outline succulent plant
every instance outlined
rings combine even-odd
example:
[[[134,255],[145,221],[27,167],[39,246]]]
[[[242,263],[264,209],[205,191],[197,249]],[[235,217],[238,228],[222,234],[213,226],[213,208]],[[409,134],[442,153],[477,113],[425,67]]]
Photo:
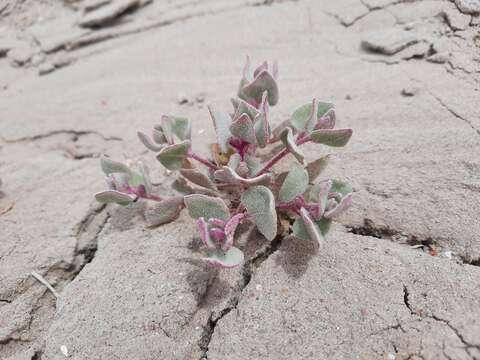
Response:
[[[331,147],[344,147],[352,136],[352,129],[335,127],[336,118],[333,104],[314,100],[296,109],[289,118],[272,130],[269,108],[277,103],[279,98],[277,81],[278,71],[276,63],[271,67],[265,62],[252,71],[248,57],[238,89],[238,97],[232,100],[234,111],[230,114],[208,106],[216,133],[216,142],[212,144],[210,157],[205,157],[192,150],[190,121],[184,118],[164,115],[159,125],[155,125],[150,136],[138,131],[138,136],[145,147],[155,153],[158,161],[169,170],[178,172],[179,176],[172,186],[180,195],[168,198],[162,198],[154,194],[146,167],[140,163],[123,164],[102,156],[101,164],[109,185],[109,190],[96,194],[96,199],[101,202],[115,202],[123,206],[141,199],[156,202],[146,213],[147,220],[154,226],[175,220],[184,208],[196,222],[205,250],[204,261],[213,267],[231,268],[241,265],[245,259],[242,251],[234,246],[236,229],[241,222],[253,223],[261,234],[270,241],[279,236],[292,236],[321,245],[333,220],[347,209],[352,203],[352,187],[338,180],[316,180],[328,163],[328,155],[308,163],[300,147],[306,143],[316,143]],[[295,159],[288,172],[277,173],[273,167],[290,153]],[[266,162],[261,162],[260,151],[265,155],[267,146],[277,143],[277,151]],[[288,230],[281,226],[279,219],[288,221]]]

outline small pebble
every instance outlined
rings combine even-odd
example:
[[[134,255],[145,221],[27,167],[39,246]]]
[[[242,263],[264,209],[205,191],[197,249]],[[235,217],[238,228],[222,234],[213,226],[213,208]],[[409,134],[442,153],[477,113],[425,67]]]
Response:
[[[179,93],[177,97],[177,102],[180,106],[181,105],[189,103],[189,99],[187,95],[183,93]]]
[[[38,73],[40,76],[48,74],[54,71],[55,70],[55,66],[49,62],[43,62],[38,68]]]

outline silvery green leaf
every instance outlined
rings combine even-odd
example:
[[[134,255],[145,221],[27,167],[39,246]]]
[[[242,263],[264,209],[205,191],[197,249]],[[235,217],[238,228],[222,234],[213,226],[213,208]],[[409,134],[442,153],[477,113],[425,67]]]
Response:
[[[223,182],[231,184],[241,184],[245,186],[269,185],[271,181],[271,174],[265,174],[252,178],[244,178],[240,176],[232,169],[226,166],[225,166],[218,170],[214,174],[216,179]]]
[[[183,178],[177,178],[171,185],[174,190],[182,194],[188,195],[193,194],[195,193],[195,189],[188,184],[186,180],[182,177]]]
[[[208,252],[208,257],[202,259],[210,265],[215,267],[228,268],[233,268],[238,266],[242,264],[244,260],[244,255],[242,251],[235,247],[231,247],[228,251],[225,252],[221,250],[212,251]]]
[[[212,190],[216,190],[216,188],[214,184],[210,179],[210,178],[196,169],[180,169],[180,174],[193,183],[202,187],[207,188]]]
[[[282,122],[277,126],[273,129],[271,136],[271,141],[275,142],[280,140],[280,137],[283,132],[287,127],[291,127],[291,124],[290,119],[287,119]]]
[[[215,241],[211,238],[209,230],[207,221],[202,217],[201,217],[197,219],[196,223],[199,230],[201,239],[204,244],[207,248],[211,250],[216,249],[216,245]]]
[[[247,114],[253,122],[255,119],[259,114],[259,110],[258,110],[254,107],[246,102],[240,99],[238,101],[238,105],[236,108],[235,114],[234,116],[234,120],[238,119],[242,114]]]
[[[169,170],[178,170],[182,168],[183,160],[187,158],[188,152],[190,148],[190,141],[188,140],[183,141],[183,142],[171,145],[165,147],[158,153],[156,157],[159,162]]]
[[[307,170],[298,164],[294,163],[291,169],[281,187],[279,193],[279,200],[283,202],[289,202],[293,200],[298,196],[302,194],[306,191],[309,182]]]
[[[321,183],[313,185],[309,192],[308,201],[315,203],[315,211],[310,212],[312,216],[315,220],[319,220],[323,215],[327,206],[329,194],[332,184],[332,180],[328,180]]]
[[[164,224],[173,221],[178,218],[182,209],[184,208],[183,197],[173,197],[151,204],[149,203],[148,207],[144,213],[146,221],[149,226],[156,226]]]
[[[256,140],[255,141],[255,136],[253,122],[247,114],[242,114],[241,116],[234,120],[231,124],[229,129],[231,134],[249,143],[255,144]]]
[[[155,143],[144,133],[140,131],[137,132],[138,137],[140,140],[144,145],[146,147],[150,150],[156,152],[160,151],[163,147],[164,146]]]
[[[304,165],[304,155],[296,143],[293,137],[292,130],[293,129],[286,127],[288,128],[285,128],[280,137],[282,142],[290,152],[297,160],[299,162]]]
[[[309,180],[310,182],[314,182],[317,177],[321,174],[328,164],[329,159],[329,155],[320,158],[316,160],[309,163],[308,163],[307,167],[307,171],[309,175]]]
[[[192,218],[196,219],[200,217],[207,219],[213,218],[217,218],[225,221],[229,219],[230,215],[229,210],[226,204],[222,199],[199,194],[192,194],[184,197],[184,201],[189,213]]]
[[[100,159],[101,165],[101,167],[103,171],[107,176],[113,173],[127,173],[127,174],[131,173],[131,171],[129,167],[125,164],[120,162],[115,161],[104,155],[102,155]]]
[[[169,144],[173,144],[177,141],[182,141],[191,139],[191,124],[189,120],[185,118],[166,115],[164,115],[161,117],[163,133]]]
[[[267,97],[267,92],[265,91],[263,95],[261,104],[260,105],[260,112],[255,119],[254,127],[257,143],[261,148],[266,147],[270,138],[271,132],[269,121],[269,111]]]
[[[116,203],[122,205],[127,205],[132,202],[136,200],[136,196],[132,194],[128,194],[113,190],[110,190],[101,192],[95,194],[95,198],[98,202],[105,203]]]
[[[217,136],[218,143],[222,152],[227,154],[228,149],[228,145],[231,135],[229,128],[231,124],[231,119],[229,115],[225,113],[217,111],[213,106],[209,106],[208,108],[214,123],[214,125]]]
[[[353,199],[353,194],[351,193],[343,197],[338,205],[324,214],[324,218],[331,219],[337,216],[338,216],[351,206]]]
[[[152,136],[155,143],[159,144],[163,144],[167,143],[167,140],[163,132],[163,130],[153,129],[152,132]]]
[[[336,120],[335,109],[331,108],[320,118],[319,118],[315,127],[315,130],[322,129],[333,129],[335,126]]]
[[[241,200],[250,215],[253,216],[255,223],[260,233],[265,236],[269,240],[273,240],[277,233],[277,217],[275,207],[275,200],[271,191],[266,186],[256,186],[250,188],[242,194]]]
[[[320,230],[317,225],[311,218],[308,212],[305,208],[302,207],[300,211],[301,219],[302,217],[304,227],[310,239],[318,243],[319,247],[323,245],[323,240],[324,240]]]
[[[332,186],[330,190],[332,192],[336,192],[341,194],[344,196],[346,196],[348,194],[353,192],[353,189],[348,183],[337,180],[332,180]]]
[[[310,137],[313,142],[320,143],[328,146],[337,147],[342,147],[346,145],[350,139],[352,135],[352,129],[323,129],[321,130],[316,130],[311,133]]]
[[[142,179],[142,183],[145,187],[145,189],[147,193],[148,194],[152,192],[152,184],[150,178],[150,173],[148,168],[143,162],[139,161],[137,164],[138,170],[140,175]]]
[[[303,240],[309,240],[310,238],[304,223],[303,219],[300,217],[295,220],[295,221],[292,227],[292,234],[296,237]],[[320,220],[314,222],[321,234],[325,237],[328,232],[332,221],[327,219],[323,218]]]
[[[261,170],[263,166],[262,165],[255,157],[248,155],[246,155],[245,158],[245,162],[247,165],[249,172],[249,176],[254,176]]]
[[[278,87],[276,81],[272,76],[267,70],[262,70],[254,79],[254,80],[248,83],[241,88],[238,95],[240,98],[250,103],[255,102],[253,103],[259,104],[261,100],[264,91],[268,91],[268,101],[271,106],[273,106],[277,104],[279,96]]]
[[[240,164],[241,160],[241,158],[239,154],[237,153],[235,153],[230,156],[228,164],[228,167],[233,168],[231,169],[236,170]]]
[[[307,126],[307,125],[311,120],[312,114],[312,110],[313,102],[301,106],[293,113],[291,119],[291,123],[297,130],[302,131],[307,130],[311,124]],[[314,128],[317,121],[319,119],[326,114],[329,110],[333,108],[333,104],[324,102],[319,102],[315,101],[317,108],[316,119],[315,117],[313,126],[309,131]]]

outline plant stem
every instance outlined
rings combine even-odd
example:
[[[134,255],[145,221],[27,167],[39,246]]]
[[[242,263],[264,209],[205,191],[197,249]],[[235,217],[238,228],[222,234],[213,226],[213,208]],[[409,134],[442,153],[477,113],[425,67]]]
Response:
[[[285,147],[283,150],[278,153],[267,162],[264,166],[256,175],[257,176],[263,175],[265,173],[275,164],[285,156],[289,153],[289,149]],[[310,140],[308,134],[300,134],[296,141],[296,145],[301,145],[309,141]]]
[[[213,170],[218,170],[218,167],[214,164],[205,158],[198,154],[197,154],[190,150],[188,154],[188,156],[194,159]]]
[[[159,202],[163,200],[161,197],[156,195],[150,194],[151,195],[147,195],[145,198],[150,200]]]

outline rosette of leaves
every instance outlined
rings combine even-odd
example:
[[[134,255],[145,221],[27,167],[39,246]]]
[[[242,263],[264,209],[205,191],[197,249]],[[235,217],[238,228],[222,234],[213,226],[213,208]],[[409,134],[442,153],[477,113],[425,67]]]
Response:
[[[159,125],[154,126],[150,136],[138,131],[141,142],[156,155],[156,159],[168,170],[179,172],[172,187],[181,194],[177,197],[165,200],[153,195],[146,185],[145,175],[134,176],[131,169],[117,167],[106,175],[117,173],[124,174],[120,186],[115,185],[114,190],[134,201],[141,198],[158,202],[158,211],[149,213],[150,223],[159,224],[175,219],[185,207],[196,222],[204,247],[206,264],[217,267],[230,268],[243,264],[244,256],[240,248],[235,246],[235,231],[241,222],[251,222],[265,238],[271,241],[278,236],[292,236],[321,245],[333,220],[344,212],[352,203],[353,189],[345,183],[335,180],[316,180],[328,163],[328,154],[309,162],[301,148],[306,142],[331,147],[344,147],[351,138],[352,130],[348,128],[336,128],[335,110],[333,104],[314,99],[293,111],[291,116],[272,129],[270,116],[270,106],[277,104],[279,97],[277,81],[278,71],[276,63],[271,67],[265,62],[252,71],[248,57],[238,89],[238,98],[232,99],[233,109],[232,113],[220,111],[216,107],[208,106],[216,133],[216,141],[211,147],[211,154],[205,157],[193,151],[191,141],[191,124],[187,119],[173,116],[163,116]],[[276,165],[288,155],[292,155],[294,159],[289,172],[279,174],[275,170]],[[258,154],[273,143],[277,152],[265,161]],[[280,224],[279,218],[291,220],[287,234]]]

